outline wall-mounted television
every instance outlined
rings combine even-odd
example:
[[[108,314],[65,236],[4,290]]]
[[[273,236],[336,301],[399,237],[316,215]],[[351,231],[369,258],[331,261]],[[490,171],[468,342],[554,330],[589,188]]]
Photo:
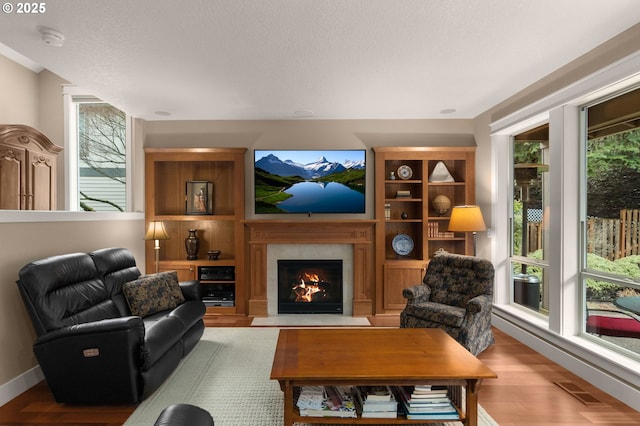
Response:
[[[254,150],[254,174],[255,214],[301,213],[312,214],[326,213],[359,214],[365,213],[366,150]]]

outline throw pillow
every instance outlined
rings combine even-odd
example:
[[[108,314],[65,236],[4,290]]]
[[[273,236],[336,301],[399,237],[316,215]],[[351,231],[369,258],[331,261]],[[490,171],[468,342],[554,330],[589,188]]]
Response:
[[[143,276],[134,281],[128,282],[123,285],[123,291],[132,315],[145,317],[158,312],[174,308],[185,301],[179,285],[176,271],[167,271],[149,275]]]

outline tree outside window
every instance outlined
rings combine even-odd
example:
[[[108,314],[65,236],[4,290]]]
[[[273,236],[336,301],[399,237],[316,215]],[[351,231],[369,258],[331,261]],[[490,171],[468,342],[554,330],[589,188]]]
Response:
[[[78,186],[80,210],[88,211],[126,211],[126,117],[125,113],[106,103],[78,103],[77,109],[78,117]]]

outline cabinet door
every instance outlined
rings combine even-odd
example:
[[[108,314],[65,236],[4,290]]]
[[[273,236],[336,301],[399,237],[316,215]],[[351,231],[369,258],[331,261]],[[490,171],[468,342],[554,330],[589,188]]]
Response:
[[[395,262],[385,264],[383,269],[384,281],[384,309],[405,309],[406,301],[402,295],[402,289],[421,283],[425,272],[425,266],[418,264],[403,264]]]
[[[23,210],[25,199],[24,194],[25,180],[25,151],[13,148],[0,146],[0,209],[17,210]]]
[[[29,167],[28,174],[28,179],[27,204],[26,209],[31,210],[55,210],[55,158],[49,155],[38,153],[28,151],[28,163]]]
[[[165,261],[160,263],[159,267],[160,271],[170,271],[174,270],[177,271],[178,279],[180,281],[188,281],[197,279],[197,273],[195,265],[189,263]]]

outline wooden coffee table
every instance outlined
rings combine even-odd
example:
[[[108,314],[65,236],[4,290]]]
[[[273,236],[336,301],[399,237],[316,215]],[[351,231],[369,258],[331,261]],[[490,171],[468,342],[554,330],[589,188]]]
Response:
[[[313,417],[300,416],[294,400],[294,388],[306,385],[326,386],[343,385],[411,385],[426,384],[451,386],[455,389],[466,389],[465,403],[461,399],[462,392],[452,392],[452,399],[460,414],[460,421],[469,426],[477,426],[477,398],[480,385],[483,379],[496,378],[496,374],[441,329],[355,328],[334,329],[286,329],[280,330],[270,378],[278,381],[284,394],[284,426],[291,426],[294,422],[332,424],[413,424],[428,423],[424,420],[408,420],[400,415],[397,419]]]

